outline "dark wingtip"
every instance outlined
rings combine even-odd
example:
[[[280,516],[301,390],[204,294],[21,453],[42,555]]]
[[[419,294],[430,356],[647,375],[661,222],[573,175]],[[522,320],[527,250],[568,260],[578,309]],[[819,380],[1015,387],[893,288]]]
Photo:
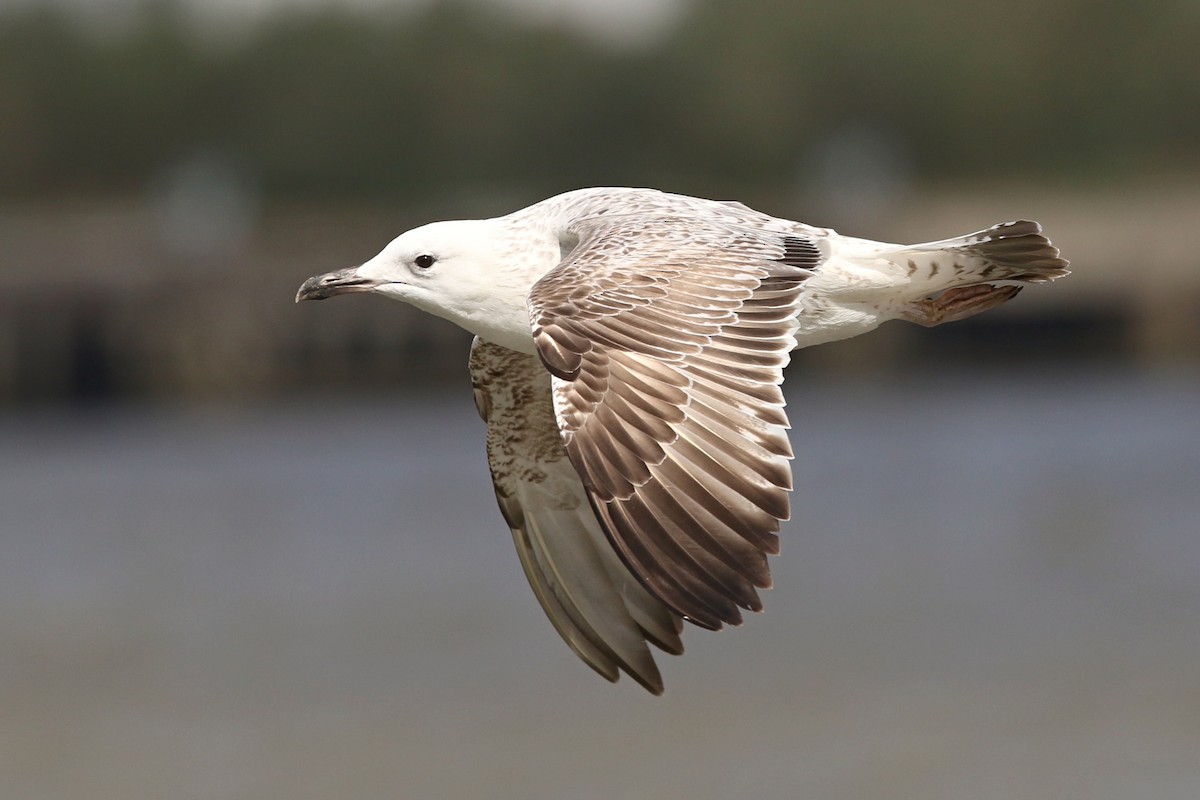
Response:
[[[653,674],[643,676],[632,670],[626,669],[626,673],[636,682],[651,694],[655,696],[663,696],[665,688],[661,675],[655,670]]]

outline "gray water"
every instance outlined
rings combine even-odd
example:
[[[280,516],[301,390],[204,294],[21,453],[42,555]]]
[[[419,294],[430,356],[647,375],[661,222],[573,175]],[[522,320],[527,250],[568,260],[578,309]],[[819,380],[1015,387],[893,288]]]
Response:
[[[660,657],[668,693],[654,699],[627,679],[610,686],[576,660],[543,617],[525,581],[491,494],[478,423],[466,388],[443,397],[361,400],[328,398],[236,408],[7,413],[0,422],[0,787],[4,798],[289,798],[917,798],[1194,799],[1200,796],[1200,378],[1106,373],[1073,375],[951,375],[937,380],[789,382],[797,492],[765,613],[721,634],[688,630],[685,657]]]

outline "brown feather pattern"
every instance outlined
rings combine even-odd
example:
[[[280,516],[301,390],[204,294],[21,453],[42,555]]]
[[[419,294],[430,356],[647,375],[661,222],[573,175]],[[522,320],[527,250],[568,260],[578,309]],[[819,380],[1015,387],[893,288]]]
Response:
[[[742,228],[724,221],[642,216],[637,218],[609,217],[576,221],[568,230],[579,242],[575,250],[535,285],[528,299],[538,353],[554,377],[554,401],[567,454],[578,471],[600,524],[616,552],[647,589],[676,613],[713,630],[742,621],[741,609],[761,610],[757,589],[771,586],[767,555],[777,553],[779,521],[787,519],[791,453],[780,385],[791,347],[799,291],[821,259],[811,239]],[[600,287],[590,294],[580,293],[580,286]]]

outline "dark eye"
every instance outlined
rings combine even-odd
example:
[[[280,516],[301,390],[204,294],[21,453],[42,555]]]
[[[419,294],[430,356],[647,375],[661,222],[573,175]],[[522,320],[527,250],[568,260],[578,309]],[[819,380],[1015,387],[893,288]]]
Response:
[[[435,256],[428,254],[421,254],[416,257],[413,262],[416,267],[422,269],[427,269],[433,266],[436,260]]]

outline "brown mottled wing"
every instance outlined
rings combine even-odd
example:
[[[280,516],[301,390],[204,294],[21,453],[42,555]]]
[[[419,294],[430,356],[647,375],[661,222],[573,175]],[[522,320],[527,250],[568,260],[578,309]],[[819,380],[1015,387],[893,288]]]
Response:
[[[648,640],[672,655],[682,653],[681,620],[640,585],[618,558],[604,536],[562,444],[551,400],[550,377],[536,356],[519,353],[476,338],[469,358],[477,406],[488,426],[487,452],[499,506],[512,531],[521,563],[539,601],[560,635],[587,664],[612,682],[622,669],[655,695],[663,691],[662,679],[647,644]]]
[[[778,522],[787,518],[791,452],[780,384],[793,342],[794,318],[802,283],[820,263],[820,253],[810,239],[733,225],[718,219],[659,217],[607,218],[576,221],[566,232],[580,242],[567,258],[533,287],[528,301],[538,353],[553,376],[554,404],[568,456],[578,472],[606,535],[625,563],[655,596],[694,623],[713,629],[742,622],[740,608],[761,610],[757,589],[771,585],[766,555],[778,553]]]

